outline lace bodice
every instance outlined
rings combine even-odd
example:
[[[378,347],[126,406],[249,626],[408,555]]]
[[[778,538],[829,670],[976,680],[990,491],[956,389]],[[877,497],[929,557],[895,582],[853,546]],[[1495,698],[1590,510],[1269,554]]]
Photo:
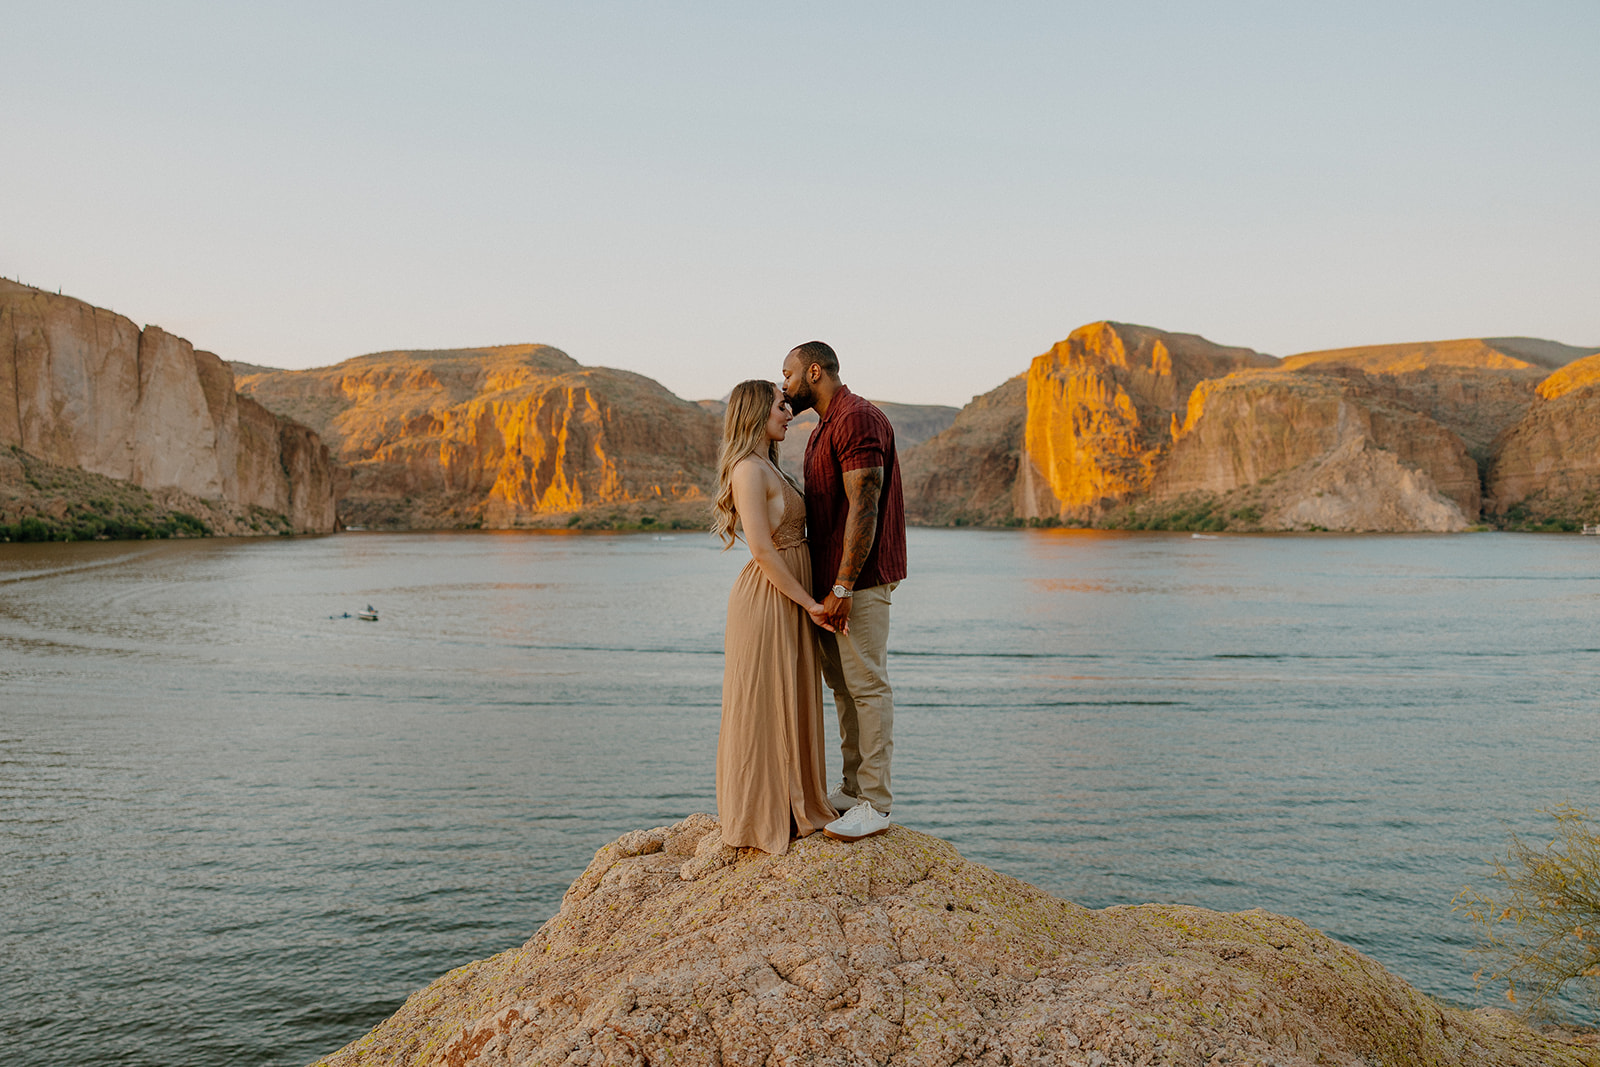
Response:
[[[783,479],[784,508],[781,519],[773,531],[772,539],[775,547],[781,550],[797,546],[805,542],[805,527],[806,513],[804,497],[791,485],[787,479]]]

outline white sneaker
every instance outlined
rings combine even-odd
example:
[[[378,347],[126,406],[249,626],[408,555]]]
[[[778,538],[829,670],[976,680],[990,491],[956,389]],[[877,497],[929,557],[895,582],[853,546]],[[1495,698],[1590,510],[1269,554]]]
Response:
[[[846,842],[852,842],[886,832],[890,828],[891,815],[878,813],[868,801],[861,801],[839,818],[825,827],[824,832],[827,837]]]
[[[827,799],[829,804],[837,812],[842,814],[862,802],[860,798],[847,791],[845,782],[841,780],[828,794]]]

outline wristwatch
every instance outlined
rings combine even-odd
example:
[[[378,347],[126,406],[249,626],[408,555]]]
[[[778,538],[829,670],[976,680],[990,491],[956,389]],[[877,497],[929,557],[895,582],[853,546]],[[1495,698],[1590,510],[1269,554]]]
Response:
[[[850,599],[853,595],[853,591],[840,584],[835,584],[831,591],[834,596],[839,599]]]

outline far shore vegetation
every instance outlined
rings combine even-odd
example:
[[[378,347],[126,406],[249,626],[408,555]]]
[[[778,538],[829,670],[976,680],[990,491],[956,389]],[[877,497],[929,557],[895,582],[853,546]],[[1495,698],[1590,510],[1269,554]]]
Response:
[[[168,506],[149,490],[122,480],[71,467],[46,462],[14,446],[0,447],[0,543],[141,540],[208,537],[217,534],[212,521],[183,508]],[[287,518],[261,508],[250,508],[245,516],[225,516],[225,521],[237,520],[248,533],[278,534],[290,531]]]

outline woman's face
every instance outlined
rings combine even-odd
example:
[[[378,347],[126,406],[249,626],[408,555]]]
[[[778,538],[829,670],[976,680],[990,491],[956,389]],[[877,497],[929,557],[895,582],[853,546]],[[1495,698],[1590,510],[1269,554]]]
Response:
[[[770,440],[781,442],[785,439],[788,425],[793,416],[788,404],[780,390],[774,388],[774,397],[766,425],[766,434]]]

